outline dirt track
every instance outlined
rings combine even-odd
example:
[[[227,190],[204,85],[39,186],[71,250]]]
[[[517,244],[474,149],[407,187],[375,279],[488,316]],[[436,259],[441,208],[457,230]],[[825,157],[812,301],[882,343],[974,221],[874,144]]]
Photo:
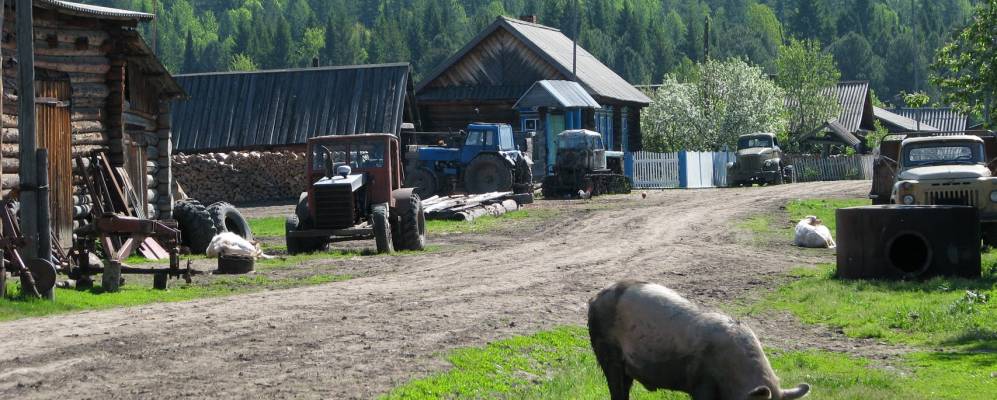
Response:
[[[746,189],[649,192],[646,200],[637,195],[593,200],[607,207],[575,212],[566,204],[565,220],[546,222],[516,238],[510,234],[479,236],[480,249],[459,248],[420,256],[375,258],[383,272],[345,282],[291,290],[0,323],[0,394],[8,398],[134,398],[138,397],[279,398],[371,398],[415,377],[447,368],[439,355],[447,349],[484,344],[491,340],[569,324],[583,324],[587,299],[606,284],[621,278],[639,278],[667,284],[699,302],[714,306],[776,284],[782,273],[793,266],[831,260],[831,251],[799,251],[788,245],[758,247],[730,230],[737,218],[760,212],[773,212],[791,198],[860,197],[867,193],[869,182],[837,182]],[[816,347],[852,352],[855,343],[818,328],[805,328],[785,317],[748,321],[766,344],[782,347]]]

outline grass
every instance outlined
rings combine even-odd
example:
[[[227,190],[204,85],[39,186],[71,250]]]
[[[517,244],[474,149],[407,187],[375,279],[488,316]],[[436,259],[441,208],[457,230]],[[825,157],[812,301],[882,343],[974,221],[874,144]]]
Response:
[[[483,347],[459,349],[447,357],[453,366],[451,370],[411,381],[386,395],[382,399],[491,398],[500,399],[605,399],[609,397],[606,383],[589,346],[586,329],[579,327],[564,327],[550,331],[498,341]],[[833,353],[816,351],[796,352],[769,350],[768,354],[774,368],[786,387],[805,381],[813,385],[811,399],[890,399],[899,398],[922,399],[989,399],[993,389],[997,389],[997,380],[989,377],[989,370],[980,366],[993,367],[984,356],[949,357],[945,354],[915,353],[903,358],[899,369],[884,368],[869,360]],[[631,391],[632,399],[688,399],[684,393],[662,391],[649,393],[636,383]]]
[[[106,293],[98,285],[89,290],[81,290],[56,288],[55,301],[22,298],[0,299],[0,320],[8,320],[29,317],[34,317],[85,310],[95,310],[158,303],[183,301],[201,298],[223,296],[262,290],[272,290],[311,285],[347,280],[352,277],[345,275],[332,275],[324,274],[301,278],[273,279],[263,275],[218,278],[206,283],[178,284],[173,281],[169,290],[162,291],[133,284],[124,285],[119,292]],[[20,292],[19,285],[15,279],[8,283],[8,293]]]
[[[841,208],[869,205],[871,201],[864,199],[821,199],[819,200],[797,200],[789,202],[785,208],[790,218],[785,225],[776,222],[778,216],[771,214],[760,214],[751,216],[737,224],[737,228],[752,234],[756,242],[764,242],[770,240],[783,240],[787,237],[792,237],[796,223],[803,218],[810,215],[818,216],[834,235],[836,233],[835,210]]]
[[[285,217],[264,217],[260,218],[252,218],[247,221],[254,236],[261,237],[283,237],[285,234]]]
[[[545,209],[527,209],[510,212],[499,216],[485,216],[469,221],[460,221],[434,220],[426,221],[427,225],[427,232],[433,234],[481,233],[495,230],[510,222],[519,222],[531,220],[539,220],[552,217],[555,213],[553,210]]]

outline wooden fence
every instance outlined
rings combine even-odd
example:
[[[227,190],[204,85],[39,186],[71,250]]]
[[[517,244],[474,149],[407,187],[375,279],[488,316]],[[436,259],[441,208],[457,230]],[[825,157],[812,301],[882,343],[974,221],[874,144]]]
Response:
[[[813,156],[788,156],[789,164],[793,166],[793,181],[798,182],[850,180],[870,180],[873,176],[873,164],[876,156],[868,155],[827,157]]]
[[[633,160],[633,170],[632,179],[635,188],[675,188],[680,186],[680,173],[678,153],[667,153],[635,152],[632,154]]]

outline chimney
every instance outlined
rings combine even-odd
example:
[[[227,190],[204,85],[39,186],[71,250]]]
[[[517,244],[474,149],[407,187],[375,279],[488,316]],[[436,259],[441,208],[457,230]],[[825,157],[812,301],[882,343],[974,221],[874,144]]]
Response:
[[[538,20],[536,15],[520,15],[519,19],[526,22],[537,24]]]

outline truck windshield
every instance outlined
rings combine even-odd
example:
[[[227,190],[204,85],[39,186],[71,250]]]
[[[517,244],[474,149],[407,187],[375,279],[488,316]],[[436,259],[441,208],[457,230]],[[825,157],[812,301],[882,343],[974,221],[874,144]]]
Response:
[[[747,137],[743,137],[739,138],[738,143],[738,149],[759,148],[767,148],[772,147],[772,138],[769,136],[751,136]]]
[[[904,159],[904,163],[906,167],[931,165],[958,164],[975,164],[983,162],[982,157],[983,151],[982,144],[976,143],[962,143],[940,144],[936,144],[921,146],[916,146],[907,150]]]

